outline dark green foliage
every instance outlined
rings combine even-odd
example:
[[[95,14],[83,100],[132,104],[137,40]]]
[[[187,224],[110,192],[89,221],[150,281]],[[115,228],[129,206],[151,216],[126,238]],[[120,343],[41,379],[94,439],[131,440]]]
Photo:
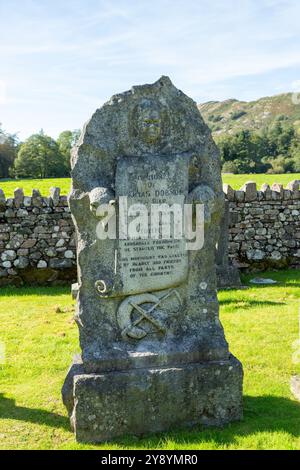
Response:
[[[17,154],[18,142],[16,136],[5,133],[0,126],[0,178],[8,178],[10,175],[10,168],[13,164]]]
[[[218,122],[222,120],[223,118],[223,116],[219,114],[217,115],[211,114],[208,118],[209,121],[214,122]]]
[[[220,149],[224,172],[241,174],[246,173],[283,173],[300,171],[300,136],[284,114],[279,114],[269,127],[264,127],[261,131],[249,130],[242,130],[232,134],[225,134],[215,138]],[[79,139],[80,131],[76,130],[72,131],[68,130],[62,132],[56,141],[42,132],[32,135],[23,144],[18,143],[16,136],[5,133],[0,126],[0,178],[7,178],[11,176],[35,178],[60,177],[69,176],[70,170],[70,151]],[[214,131],[221,130],[220,123],[223,119],[222,114],[211,114],[208,118]],[[231,120],[237,120],[247,112],[240,110],[231,114]]]
[[[55,140],[41,132],[30,136],[25,142],[21,144],[14,166],[14,172],[15,176],[20,177],[41,178],[65,176],[66,172],[63,157]]]
[[[223,173],[227,173],[238,174],[238,169],[239,171],[238,164],[234,161],[225,161],[222,166],[222,171]]]
[[[269,127],[265,128],[260,132],[245,130],[240,131],[232,135],[223,135],[217,141],[219,147],[221,152],[221,157],[223,165],[223,171],[235,173],[276,173],[297,172],[300,168],[300,139],[293,126],[288,123],[281,116]]]
[[[57,143],[64,160],[64,164],[66,169],[69,174],[70,171],[70,152],[72,148],[76,143],[78,140],[80,136],[80,130],[75,130],[73,131],[67,130],[62,132],[61,132],[57,140]]]
[[[247,114],[246,111],[242,110],[234,112],[231,115],[231,119],[236,120],[243,116],[243,115]]]
[[[62,132],[56,141],[42,131],[29,137],[26,141],[21,144],[14,164],[13,171],[14,176],[26,178],[37,178],[60,177],[69,176],[70,170],[70,153],[71,147],[75,144],[79,137],[80,131],[66,131]]]

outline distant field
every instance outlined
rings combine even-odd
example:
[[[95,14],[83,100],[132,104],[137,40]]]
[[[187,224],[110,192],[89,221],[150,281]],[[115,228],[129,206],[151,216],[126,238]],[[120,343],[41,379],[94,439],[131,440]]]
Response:
[[[283,184],[284,186],[291,181],[296,179],[300,180],[300,173],[291,173],[289,174],[241,174],[243,175],[224,174],[222,175],[223,183],[230,184],[233,189],[239,189],[242,185],[248,181],[256,181],[258,189],[260,189],[261,185],[265,183],[271,185],[275,183]]]
[[[51,178],[47,179],[22,179],[18,180],[12,179],[6,179],[0,180],[0,187],[4,192],[7,197],[12,197],[15,189],[18,188],[23,188],[25,195],[30,196],[33,189],[38,189],[42,196],[48,196],[50,188],[53,186],[60,187],[61,189],[61,194],[66,194],[69,192],[70,182],[70,178]]]
[[[23,188],[25,195],[31,195],[32,189],[38,189],[44,197],[49,194],[49,189],[53,186],[57,186],[61,188],[61,194],[66,194],[69,192],[70,182],[70,178],[50,178],[48,179],[22,179],[18,180],[10,179],[0,179],[0,187],[4,192],[7,197],[12,197],[15,189],[19,187]],[[231,185],[235,189],[239,189],[246,181],[256,181],[259,189],[263,183],[267,183],[271,185],[275,182],[286,186],[287,183],[295,179],[300,179],[300,173],[295,173],[293,174],[279,174],[275,175],[257,174],[245,174],[241,175],[225,174],[222,176],[223,182]]]

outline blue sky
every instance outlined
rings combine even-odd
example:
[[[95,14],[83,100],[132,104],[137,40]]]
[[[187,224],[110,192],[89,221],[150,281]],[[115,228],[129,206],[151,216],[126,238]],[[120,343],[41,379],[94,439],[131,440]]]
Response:
[[[290,91],[300,86],[300,0],[109,0],[0,0],[0,121],[4,129],[10,132],[18,132],[22,140],[41,128],[55,138],[61,130],[81,127],[94,110],[114,94],[125,90],[136,84],[156,81],[162,74],[169,75],[175,85],[199,102],[232,98],[251,100],[263,96]]]

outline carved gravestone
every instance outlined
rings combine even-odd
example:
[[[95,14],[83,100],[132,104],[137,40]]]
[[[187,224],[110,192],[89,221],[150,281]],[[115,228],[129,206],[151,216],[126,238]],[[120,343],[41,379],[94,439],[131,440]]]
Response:
[[[63,396],[77,440],[99,442],[127,434],[142,434],[198,424],[219,425],[242,418],[242,365],[230,354],[219,317],[219,309],[216,291],[215,250],[224,203],[221,181],[219,155],[208,128],[204,123],[195,103],[172,84],[168,77],[162,77],[152,85],[135,86],[130,91],[114,96],[95,113],[86,125],[72,157],[72,188],[69,201],[77,236],[78,276],[79,287],[76,318],[80,335],[81,356],[73,361],[63,387]],[[141,204],[148,208],[155,203],[182,207],[186,202],[204,205],[204,246],[200,249],[187,251],[185,238],[158,238],[152,231],[149,237],[126,238],[124,217],[125,209]],[[99,213],[100,207],[114,208],[118,225],[117,238],[99,236],[99,223],[103,223],[103,213]]]
[[[241,282],[239,272],[237,268],[230,263],[229,258],[229,220],[230,216],[229,207],[229,202],[225,201],[223,214],[220,223],[220,232],[218,241],[216,247],[216,262],[217,284],[218,288],[241,287]]]

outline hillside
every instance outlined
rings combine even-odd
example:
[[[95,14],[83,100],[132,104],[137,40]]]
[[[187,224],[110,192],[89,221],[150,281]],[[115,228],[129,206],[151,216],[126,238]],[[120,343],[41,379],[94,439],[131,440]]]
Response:
[[[271,124],[279,117],[284,120],[293,124],[300,136],[300,104],[297,105],[292,102],[292,93],[275,95],[271,97],[264,97],[255,101],[247,102],[241,101],[234,99],[230,99],[223,101],[212,101],[197,105],[203,117],[213,132],[215,137],[224,133],[228,134],[232,134],[242,129],[260,129]]]

